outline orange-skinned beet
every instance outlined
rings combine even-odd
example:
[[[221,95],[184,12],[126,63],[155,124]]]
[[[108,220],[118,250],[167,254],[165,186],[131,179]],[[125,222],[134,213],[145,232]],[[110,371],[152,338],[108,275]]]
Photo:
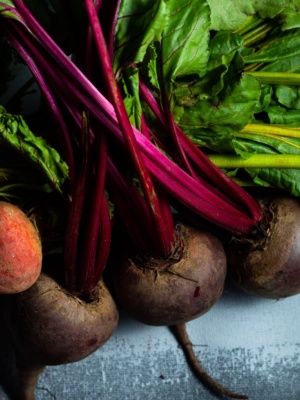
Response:
[[[0,294],[7,294],[18,293],[27,289],[34,284],[40,275],[42,264],[42,250],[40,238],[37,229],[31,221],[21,209],[14,205],[6,202],[1,201],[0,204]]]

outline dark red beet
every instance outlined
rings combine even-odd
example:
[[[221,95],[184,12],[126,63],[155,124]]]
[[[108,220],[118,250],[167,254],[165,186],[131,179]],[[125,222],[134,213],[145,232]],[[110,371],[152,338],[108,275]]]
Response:
[[[40,373],[46,365],[56,365],[78,361],[88,356],[103,345],[110,337],[116,328],[118,320],[118,313],[115,303],[103,281],[100,281],[91,298],[87,301],[82,300],[65,291],[53,278],[43,272],[37,282],[29,289],[19,294],[14,295],[9,315],[10,321],[10,327],[16,351],[16,358],[19,377],[19,386],[17,391],[16,400],[33,400],[35,387]]]
[[[198,317],[208,311],[216,302],[222,294],[226,275],[226,258],[222,244],[217,237],[207,232],[192,228],[179,225],[177,231],[179,240],[172,256],[165,260],[141,259],[135,248],[129,244],[124,253],[119,250],[113,251],[113,257],[109,266],[109,270],[113,294],[120,307],[137,320],[150,325],[160,325],[165,326],[185,322]]]
[[[262,231],[258,229],[256,236],[240,239],[234,239],[225,247],[228,261],[228,276],[239,288],[248,293],[262,297],[278,299],[294,295],[300,293],[300,205],[298,199],[284,195],[277,195],[272,199],[265,198],[260,200],[266,217],[266,224]]]
[[[178,225],[176,230],[178,235],[172,256],[164,260],[147,259],[141,256],[132,245],[125,245],[125,251],[121,253],[120,248],[112,252],[112,258],[108,268],[110,280],[113,288],[112,292],[119,306],[135,319],[145,324],[170,326],[183,349],[189,363],[199,380],[216,393],[239,399],[246,399],[247,396],[234,393],[214,380],[204,369],[194,353],[185,328],[185,322],[196,318],[207,312],[219,299],[223,291],[226,274],[226,257],[221,241],[214,235],[206,231],[194,228],[190,226]]]

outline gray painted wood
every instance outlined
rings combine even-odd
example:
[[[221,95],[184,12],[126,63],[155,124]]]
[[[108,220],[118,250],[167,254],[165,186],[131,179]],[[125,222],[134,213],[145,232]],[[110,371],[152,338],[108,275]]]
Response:
[[[228,289],[217,304],[205,315],[187,325],[189,333],[197,354],[210,374],[232,390],[249,395],[251,400],[300,400],[300,342],[299,338],[300,326],[300,295],[278,301],[254,298]],[[62,366],[47,367],[42,375],[36,392],[38,400],[154,400],[158,399],[191,400],[212,400],[218,398],[205,389],[195,378],[186,363],[182,352],[173,336],[167,327],[149,327],[136,322],[122,314],[118,328],[114,335],[100,350],[81,362]],[[0,391],[0,400],[6,400],[4,393]]]

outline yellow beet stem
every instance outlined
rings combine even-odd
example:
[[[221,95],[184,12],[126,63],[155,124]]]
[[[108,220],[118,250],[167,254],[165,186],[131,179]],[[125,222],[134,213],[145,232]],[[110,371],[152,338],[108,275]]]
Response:
[[[247,134],[268,135],[275,135],[287,137],[291,137],[300,138],[300,132],[299,128],[295,128],[276,126],[268,124],[248,124],[239,132]]]
[[[223,169],[244,168],[295,168],[300,168],[300,155],[285,154],[254,154],[247,159],[243,159],[240,155],[210,155],[209,158],[216,166]]]

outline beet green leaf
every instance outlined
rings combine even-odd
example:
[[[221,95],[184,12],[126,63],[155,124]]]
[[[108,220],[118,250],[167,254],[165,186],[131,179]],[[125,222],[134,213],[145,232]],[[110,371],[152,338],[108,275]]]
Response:
[[[35,166],[36,170],[42,172],[47,181],[51,183],[52,187],[59,192],[62,192],[62,187],[68,176],[68,168],[56,150],[49,145],[44,138],[35,136],[30,130],[24,119],[18,115],[12,115],[6,112],[4,108],[0,106],[0,139],[6,146],[21,155],[30,162],[31,165]]]

